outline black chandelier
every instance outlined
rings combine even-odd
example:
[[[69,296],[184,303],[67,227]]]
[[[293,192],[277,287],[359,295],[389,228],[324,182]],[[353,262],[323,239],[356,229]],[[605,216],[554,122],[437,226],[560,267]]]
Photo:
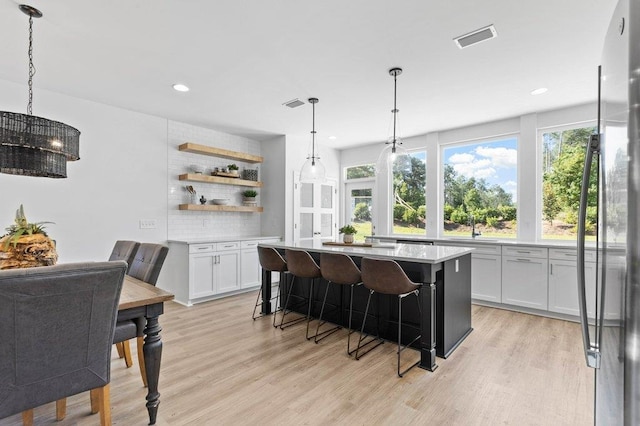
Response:
[[[32,81],[35,74],[32,51],[32,28],[33,18],[39,18],[43,16],[39,10],[27,5],[19,5],[20,10],[29,16],[29,76],[28,80],[29,96],[27,114],[0,111],[0,173],[40,177],[61,178],[67,178],[66,162],[79,160],[79,140],[80,132],[76,129],[63,123],[32,115],[32,106],[33,92]]]

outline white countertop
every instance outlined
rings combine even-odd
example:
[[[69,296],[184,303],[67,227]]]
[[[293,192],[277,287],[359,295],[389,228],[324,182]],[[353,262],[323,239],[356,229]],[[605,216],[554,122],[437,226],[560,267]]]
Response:
[[[433,238],[424,236],[410,235],[376,235],[371,238],[383,240],[402,240],[420,242],[451,243],[460,244],[469,244],[469,246],[480,245],[501,245],[530,246],[560,248],[577,249],[577,241],[561,240],[549,240],[534,242],[521,241],[513,239],[503,239],[485,238],[481,236],[475,238],[467,237],[447,237]],[[595,248],[595,242],[589,240],[586,244],[587,248]]]
[[[259,245],[283,249],[290,248],[309,249],[315,252],[342,253],[349,255],[360,256],[367,256],[383,258],[389,258],[398,261],[403,261],[423,263],[439,263],[471,253],[475,249],[467,247],[441,246],[436,246],[409,244],[387,244],[377,247],[345,246],[337,246],[323,245],[321,241],[306,241],[295,243],[288,242],[272,243],[264,243]]]
[[[194,238],[175,240],[168,240],[169,243],[184,244],[193,244],[216,243],[220,243],[236,241],[252,241],[259,240],[276,239],[280,239],[280,236],[245,236],[241,237],[210,237]]]

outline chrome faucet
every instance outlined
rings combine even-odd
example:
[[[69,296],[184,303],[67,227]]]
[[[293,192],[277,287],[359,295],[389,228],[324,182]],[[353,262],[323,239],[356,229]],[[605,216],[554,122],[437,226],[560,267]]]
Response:
[[[473,215],[469,215],[469,224],[470,224],[472,228],[471,237],[474,238],[481,235],[481,232],[476,232],[475,227],[475,218]]]

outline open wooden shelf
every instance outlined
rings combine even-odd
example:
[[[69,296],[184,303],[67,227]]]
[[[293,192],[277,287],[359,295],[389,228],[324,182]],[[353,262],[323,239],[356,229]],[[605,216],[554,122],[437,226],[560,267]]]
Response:
[[[179,210],[200,211],[217,211],[240,212],[256,212],[260,213],[263,212],[263,207],[253,206],[245,206],[223,205],[215,205],[207,204],[203,205],[189,204],[179,204]]]
[[[253,187],[262,187],[262,182],[257,181],[253,181],[236,178],[230,178],[218,176],[212,176],[201,174],[196,174],[188,173],[179,175],[179,181],[189,181],[209,183],[214,183],[223,184],[244,186]]]
[[[212,156],[249,163],[263,163],[263,157],[255,155],[239,152],[218,148],[198,144],[189,142],[186,142],[178,146],[180,151]]]

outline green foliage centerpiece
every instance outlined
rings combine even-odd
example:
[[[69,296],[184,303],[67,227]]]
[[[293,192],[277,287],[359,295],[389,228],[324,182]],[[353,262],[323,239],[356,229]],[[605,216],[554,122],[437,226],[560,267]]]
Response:
[[[58,257],[55,247],[55,245],[44,230],[44,224],[52,222],[45,222],[29,223],[25,216],[23,207],[21,204],[20,207],[16,212],[15,223],[6,228],[7,233],[0,240],[0,270],[5,269],[12,269],[54,265],[57,261]]]
[[[339,233],[343,234],[343,241],[345,244],[349,244],[353,243],[354,239],[354,234],[358,233],[357,232],[356,228],[350,224],[347,224],[339,229]]]

